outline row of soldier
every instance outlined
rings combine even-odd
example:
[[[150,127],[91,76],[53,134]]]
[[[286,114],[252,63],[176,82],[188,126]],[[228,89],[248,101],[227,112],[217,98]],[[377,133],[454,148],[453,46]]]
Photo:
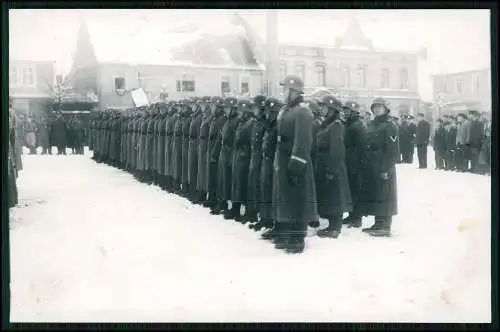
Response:
[[[116,111],[102,112],[90,122],[90,149],[94,151],[94,159],[130,171],[142,182],[158,184],[166,191],[184,196],[194,203],[210,208],[212,214],[223,214],[225,218],[248,224],[255,230],[266,229],[262,237],[273,241],[278,248],[290,253],[298,253],[304,251],[307,226],[319,227],[318,217],[329,220],[328,227],[317,232],[319,237],[338,238],[343,224],[353,227],[361,227],[362,216],[375,215],[375,225],[362,230],[373,236],[389,236],[393,216],[397,211],[395,163],[397,151],[397,129],[389,119],[389,107],[383,99],[376,99],[371,108],[376,118],[366,126],[360,120],[359,105],[352,101],[342,105],[340,101],[329,96],[320,101],[306,103],[303,97],[303,83],[299,77],[289,76],[283,81],[285,102],[257,95],[253,100],[215,97],[194,98],[177,102],[157,103],[150,108],[124,113]],[[342,219],[344,212],[350,213],[346,219]]]

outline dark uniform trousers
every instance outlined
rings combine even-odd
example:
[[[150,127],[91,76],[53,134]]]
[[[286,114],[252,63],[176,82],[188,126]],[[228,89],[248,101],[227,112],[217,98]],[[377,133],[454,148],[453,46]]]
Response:
[[[427,145],[421,144],[423,145],[418,144],[420,145],[417,145],[417,151],[419,163],[419,168],[427,168]]]

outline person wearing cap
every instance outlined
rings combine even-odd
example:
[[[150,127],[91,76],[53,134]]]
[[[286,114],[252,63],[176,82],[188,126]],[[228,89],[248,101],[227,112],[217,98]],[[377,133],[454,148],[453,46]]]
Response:
[[[486,112],[483,112],[483,118],[484,133],[480,151],[476,171],[479,174],[490,174],[491,162],[491,123],[489,119],[489,114],[484,114]]]
[[[461,172],[465,172],[468,168],[468,158],[467,160],[468,152],[467,150],[469,145],[470,139],[470,133],[469,122],[466,115],[463,113],[459,113],[457,116],[458,125],[457,126],[457,135],[456,142],[457,146],[456,153],[456,159],[455,159],[457,171]]]
[[[399,143],[401,155],[401,159],[402,163],[411,164],[413,163],[413,156],[414,152],[415,138],[416,127],[412,122],[414,117],[410,115],[404,115],[401,123],[398,129],[399,133]]]
[[[210,208],[213,215],[217,211],[217,187],[220,179],[218,178],[219,172],[219,165],[220,143],[218,139],[220,132],[226,121],[226,118],[224,112],[224,99],[220,97],[214,97],[212,100],[213,105],[212,112],[212,118],[210,123],[207,150],[206,154],[207,156],[206,186],[207,196],[207,200],[204,205],[205,206]]]
[[[311,158],[313,143],[313,124],[314,118],[311,110],[304,102],[303,96],[304,83],[299,77],[292,75],[286,77],[282,83],[285,105],[278,116],[278,142],[276,154],[273,181],[275,195],[273,201],[275,208],[276,220],[280,225],[280,231],[276,241],[276,248],[285,250],[289,253],[302,253],[305,247],[305,239],[307,228],[307,224],[317,218],[317,206],[313,164]]]
[[[240,113],[240,118],[235,133],[232,159],[232,174],[231,201],[232,205],[231,209],[226,212],[224,216],[225,219],[233,219],[244,224],[249,221],[240,214],[242,204],[247,210],[247,193],[249,166],[251,154],[251,140],[252,128],[256,119],[252,115],[251,101],[247,99],[239,99],[238,106]]]
[[[254,97],[252,105],[252,112],[254,120],[252,125],[251,140],[251,152],[247,184],[247,203],[245,207],[245,213],[243,217],[244,220],[251,223],[257,222],[257,216],[259,204],[260,188],[260,173],[262,158],[262,141],[266,125],[265,112],[266,97],[262,95],[258,95]]]
[[[198,138],[198,147],[196,183],[196,193],[195,202],[204,204],[207,198],[206,177],[207,179],[207,151],[208,145],[210,124],[212,119],[212,114],[211,110],[212,106],[210,97],[206,96],[202,98],[201,109],[201,120]]]
[[[226,120],[218,136],[212,152],[212,159],[218,158],[217,191],[216,193],[218,205],[210,212],[213,214],[222,214],[226,212],[228,208],[228,201],[231,200],[232,178],[232,167],[234,142],[236,131],[239,121],[237,106],[237,99],[233,97],[227,97],[224,101],[224,108]]]
[[[446,126],[446,159],[445,164],[446,170],[456,170],[456,164],[455,159],[457,146],[456,142],[457,132],[457,120],[454,116],[449,116],[449,122]]]
[[[58,155],[66,155],[67,132],[67,126],[66,122],[60,113],[58,113],[52,127],[52,133],[54,145],[56,145]]]
[[[158,183],[160,187],[164,190],[166,190],[166,183],[167,185],[165,170],[165,165],[166,143],[166,127],[168,116],[168,105],[165,103],[160,103],[160,116],[158,126],[158,139],[157,148],[156,163],[157,167],[156,167],[159,180]]]
[[[193,108],[194,104],[192,100],[188,100],[183,110],[182,115],[183,120],[182,129],[182,166],[181,184],[182,188],[180,193],[182,197],[190,198],[189,175],[189,158],[188,160],[189,152],[190,132],[190,128],[192,120],[193,120],[192,116],[194,112]]]
[[[318,154],[318,160],[315,174],[316,176],[316,189],[318,212],[320,217],[328,219],[328,226],[318,231],[317,236],[327,238],[336,238],[341,234],[343,212],[352,212],[352,202],[345,163],[344,126],[341,120],[342,106],[341,102],[333,96],[325,96],[322,101],[323,106],[326,110],[326,118],[321,124],[317,134]]]
[[[165,126],[165,153],[164,162],[165,168],[164,172],[166,177],[166,182],[165,186],[166,190],[170,193],[174,191],[173,170],[173,165],[172,161],[174,157],[173,156],[174,151],[173,148],[175,137],[175,130],[178,117],[178,113],[177,106],[176,102],[172,102],[169,106],[169,110],[167,114],[167,118]]]
[[[273,166],[277,144],[277,116],[283,104],[277,98],[267,98],[265,106],[265,117],[266,121],[262,141],[262,156],[260,180],[259,214],[260,218],[259,222],[253,225],[252,229],[259,230],[263,228],[267,229],[262,235],[262,239],[269,240],[276,239],[280,232],[279,228],[280,224],[276,222],[273,206],[273,177],[274,173]]]
[[[443,118],[437,119],[437,124],[434,135],[433,140],[433,145],[435,160],[436,169],[441,170],[445,169],[446,151],[447,150],[446,145],[446,131]]]
[[[363,188],[364,184],[364,178],[366,177],[368,148],[367,143],[367,130],[360,118],[360,105],[353,101],[347,101],[344,106],[347,114],[345,137],[345,161],[349,183],[353,208],[348,217],[344,219],[343,224],[347,224],[349,228],[355,227],[358,228],[362,226],[363,206],[365,200]]]
[[[202,107],[203,101],[201,98],[197,98],[196,102],[193,105],[194,108],[193,113],[191,116],[192,119],[190,124],[189,133],[188,160],[188,177],[187,181],[188,189],[187,196],[190,201],[196,204],[200,201],[196,190],[197,184],[198,162],[198,147],[200,142],[199,137],[200,128],[203,116]]]
[[[375,116],[368,129],[367,134],[368,152],[367,175],[364,187],[367,193],[367,200],[363,207],[363,215],[375,215],[375,224],[368,228],[362,230],[372,236],[391,236],[392,217],[397,214],[397,186],[396,167],[395,167],[397,156],[397,131],[396,127],[389,119],[390,108],[386,100],[382,98],[377,98],[372,102],[371,109]]]
[[[419,169],[423,169],[427,168],[427,151],[430,138],[430,126],[429,122],[425,120],[425,117],[423,113],[419,113],[417,116],[417,120],[418,124],[417,123],[416,137],[417,153],[419,164]]]
[[[484,138],[484,127],[483,123],[480,119],[480,113],[474,109],[469,111],[470,120],[470,124],[469,128],[470,132],[469,149],[470,172],[475,173],[481,148],[482,142]]]

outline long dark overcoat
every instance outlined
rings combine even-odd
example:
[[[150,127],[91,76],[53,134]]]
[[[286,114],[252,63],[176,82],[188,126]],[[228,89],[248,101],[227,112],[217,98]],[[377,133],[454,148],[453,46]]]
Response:
[[[367,130],[362,121],[358,118],[352,118],[347,121],[346,127],[344,144],[346,149],[345,152],[345,165],[346,165],[352,201],[355,209],[363,211],[363,204],[367,198],[363,196],[364,179],[367,175],[367,152],[368,147],[367,142]]]
[[[158,139],[157,164],[157,173],[163,176],[165,175],[165,162],[166,140],[166,123],[167,119],[165,114],[163,114],[160,119],[159,121],[158,128],[158,133],[159,137]]]
[[[194,190],[197,186],[198,164],[198,149],[200,142],[199,135],[203,114],[199,111],[198,111],[191,122],[189,132],[189,141],[188,164],[188,182]]]
[[[63,118],[61,117],[62,118],[57,118],[54,122],[52,126],[52,130],[51,134],[53,139],[53,144],[56,146],[62,145],[65,146],[66,144],[67,131],[67,127],[65,122]]]
[[[296,222],[304,225],[317,218],[317,210],[316,191],[313,166],[311,157],[313,141],[313,114],[306,104],[299,99],[290,102],[280,110],[277,121],[278,141],[274,163],[273,188],[273,204],[276,214],[276,223],[289,223]],[[289,165],[295,168],[300,167],[304,168],[300,183],[296,185],[290,181]]]
[[[370,124],[367,131],[368,153],[368,175],[365,180],[365,184],[364,188],[368,197],[367,201],[364,207],[364,215],[383,216],[391,216],[397,214],[397,179],[395,166],[397,149],[397,130],[395,125],[389,120],[387,115],[383,115],[375,118]],[[388,179],[382,178],[382,173],[388,173]]]
[[[209,136],[210,124],[212,118],[209,112],[209,110],[205,110],[200,127],[199,132],[198,157],[198,168],[196,186],[197,191],[207,192],[207,174],[208,170],[207,163],[207,156]]]
[[[254,212],[258,212],[259,207],[260,195],[261,168],[262,158],[262,146],[266,123],[266,120],[262,119],[257,119],[253,122],[251,137],[251,154],[248,175],[248,180],[247,203],[248,209]]]
[[[262,158],[260,174],[260,180],[259,213],[262,220],[274,220],[273,205],[272,206],[273,192],[273,172],[274,174],[273,166],[277,142],[277,131],[276,122],[265,126],[262,142]]]
[[[318,130],[317,136],[318,156],[316,171],[316,182],[318,209],[319,215],[326,218],[352,211],[352,203],[345,162],[344,127],[341,121],[337,119],[329,118],[324,121]]]
[[[240,120],[234,112],[229,117],[222,128],[221,132],[218,139],[221,142],[215,144],[220,146],[220,150],[218,166],[217,183],[217,197],[219,201],[224,201],[231,200],[232,182],[232,169],[234,145],[236,130]]]
[[[182,158],[182,183],[188,183],[189,175],[189,154],[190,132],[190,128],[193,118],[191,113],[185,115],[183,123],[182,132],[183,137]]]
[[[182,181],[182,172],[183,136],[182,137],[183,121],[184,120],[179,114],[175,121],[174,130],[173,143],[171,159],[171,167],[172,177],[179,182]]]
[[[241,119],[235,133],[233,152],[232,173],[232,182],[231,201],[237,203],[246,204],[247,200],[247,193],[248,181],[249,167],[251,154],[252,128],[255,122],[254,118],[248,116],[248,117]]]
[[[45,121],[41,121],[41,122],[38,127],[37,138],[37,142],[38,146],[40,146],[44,148],[48,148],[49,146],[49,124]]]
[[[175,136],[174,137],[174,132],[177,116],[172,110],[167,117],[166,126],[165,155],[165,176],[173,176],[172,160],[173,148],[173,144]]]
[[[216,193],[218,181],[219,162],[219,158],[221,147],[220,132],[226,121],[224,114],[219,110],[214,116],[211,121],[209,129],[209,140],[207,150],[207,170],[206,191],[212,193],[212,192]]]

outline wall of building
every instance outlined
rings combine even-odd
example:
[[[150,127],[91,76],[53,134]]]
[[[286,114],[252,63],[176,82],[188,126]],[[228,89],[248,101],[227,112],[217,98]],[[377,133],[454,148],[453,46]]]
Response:
[[[492,96],[491,79],[491,71],[487,69],[482,70],[471,71],[441,75],[436,75],[433,79],[434,99],[437,100],[441,99],[444,102],[453,102],[457,103],[462,102],[472,104],[478,104],[482,111],[491,111],[491,100]],[[475,85],[477,81],[479,85]],[[461,84],[461,90],[459,87]]]
[[[170,100],[177,100],[183,98],[194,96],[222,96],[221,85],[222,80],[227,78],[230,84],[231,89],[237,89],[234,93],[240,93],[241,82],[246,79],[249,83],[249,92],[251,97],[261,92],[263,80],[263,72],[259,70],[226,69],[179,66],[157,66],[147,65],[135,66],[119,64],[101,64],[98,77],[99,99],[102,107],[132,107],[133,103],[130,94],[126,92],[122,97],[117,93],[115,87],[115,77],[121,77],[125,78],[125,90],[131,90],[142,87],[149,94],[150,100],[159,95],[163,86],[168,95]],[[187,80],[194,80],[195,84],[195,91],[177,91],[177,81],[182,79]]]

